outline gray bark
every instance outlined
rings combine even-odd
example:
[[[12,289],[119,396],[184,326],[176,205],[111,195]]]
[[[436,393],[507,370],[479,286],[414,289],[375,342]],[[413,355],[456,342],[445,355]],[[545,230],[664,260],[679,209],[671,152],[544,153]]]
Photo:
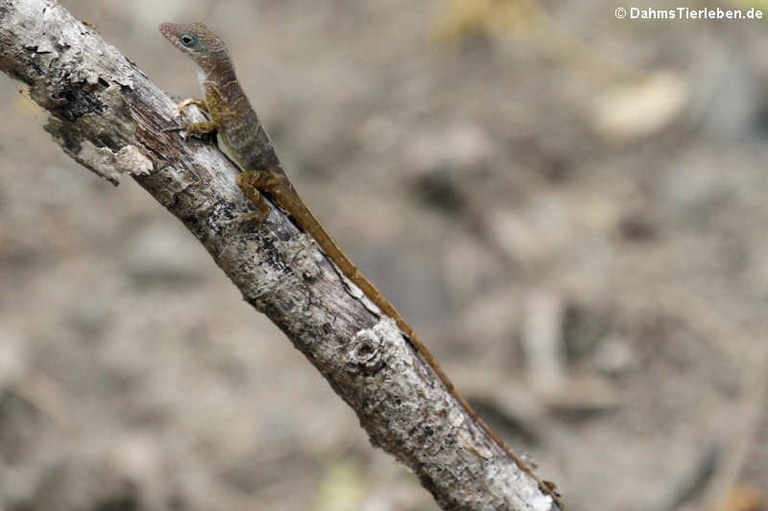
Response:
[[[212,144],[183,138],[179,131],[167,131],[180,125],[175,103],[118,51],[52,0],[0,0],[0,70],[28,86],[31,98],[51,115],[45,128],[67,154],[91,170],[116,184],[120,175],[129,175],[189,228],[253,308],[268,315],[328,381],[336,393],[355,410],[373,445],[382,448],[415,472],[443,509],[550,511],[560,509],[545,486],[532,475],[530,470],[495,443],[458,403],[388,317],[384,317],[323,255],[310,237],[300,232],[282,212],[274,210],[266,221],[258,225],[241,224],[237,219],[254,208],[234,184],[237,168]]]

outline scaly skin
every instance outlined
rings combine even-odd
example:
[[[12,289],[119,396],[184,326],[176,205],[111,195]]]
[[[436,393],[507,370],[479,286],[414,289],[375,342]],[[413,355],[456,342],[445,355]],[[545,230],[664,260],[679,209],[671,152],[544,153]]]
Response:
[[[393,306],[359,270],[340,248],[305,204],[283,170],[266,133],[237,80],[229,53],[222,40],[202,23],[184,24],[163,23],[159,30],[170,42],[197,63],[201,71],[200,79],[205,96],[205,100],[187,99],[179,104],[180,111],[193,103],[209,113],[210,121],[191,123],[183,128],[190,133],[217,133],[219,142],[227,154],[242,171],[237,177],[237,183],[243,192],[260,210],[247,219],[261,221],[269,215],[269,207],[264,199],[264,195],[274,201],[308,233],[348,279],[361,289],[369,299],[379,307],[383,313],[395,320],[397,326],[431,367],[452,396],[456,399],[479,426],[527,473],[539,482],[540,488],[558,502],[558,496],[549,483],[539,480],[526,464],[516,456],[484,422],[459,393],[425,345]]]

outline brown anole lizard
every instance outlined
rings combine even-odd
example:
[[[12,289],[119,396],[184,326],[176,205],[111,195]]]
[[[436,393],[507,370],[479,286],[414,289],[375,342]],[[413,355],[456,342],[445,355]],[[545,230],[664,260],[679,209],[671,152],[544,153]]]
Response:
[[[179,103],[179,110],[193,104],[202,108],[210,116],[208,121],[188,123],[183,128],[186,132],[198,134],[216,133],[220,145],[241,170],[235,181],[243,192],[259,209],[247,219],[261,221],[269,215],[270,210],[264,196],[272,200],[281,208],[307,233],[314,238],[322,250],[350,281],[356,285],[386,315],[394,319],[398,327],[439,378],[448,391],[462,406],[476,423],[527,473],[539,482],[540,488],[558,503],[558,496],[549,483],[539,480],[527,465],[509,449],[501,439],[488,427],[456,389],[427,348],[390,302],[381,293],[358,269],[340,248],[305,204],[283,170],[266,133],[237,80],[228,50],[220,38],[201,23],[185,24],[160,24],[161,33],[199,66],[199,78],[205,96],[203,100],[190,98]]]

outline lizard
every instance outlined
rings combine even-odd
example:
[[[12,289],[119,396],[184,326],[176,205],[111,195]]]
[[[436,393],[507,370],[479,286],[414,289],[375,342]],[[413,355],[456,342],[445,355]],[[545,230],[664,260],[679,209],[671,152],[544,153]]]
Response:
[[[453,398],[461,405],[476,424],[525,472],[536,480],[541,490],[552,497],[555,503],[560,504],[559,495],[550,482],[540,480],[523,460],[519,458],[479,416],[456,388],[423,342],[395,308],[345,254],[305,203],[289,179],[281,164],[265,130],[236,78],[233,62],[223,40],[201,23],[182,24],[164,23],[159,26],[161,34],[197,64],[200,83],[205,99],[188,98],[177,104],[180,112],[190,105],[199,106],[208,116],[208,120],[188,123],[181,129],[192,134],[216,133],[219,145],[240,170],[235,181],[244,195],[259,209],[242,220],[264,221],[271,212],[265,197],[274,202],[297,223],[299,227],[313,238],[328,258],[338,267],[345,277],[355,285],[387,316],[392,318],[401,332],[431,368]]]

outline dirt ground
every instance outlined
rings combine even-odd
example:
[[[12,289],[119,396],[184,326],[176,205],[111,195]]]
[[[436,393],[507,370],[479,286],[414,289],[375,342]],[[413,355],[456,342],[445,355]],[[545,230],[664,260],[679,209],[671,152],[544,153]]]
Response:
[[[92,24],[164,89],[179,96],[197,95],[196,71],[155,29],[162,21],[205,21],[228,41],[242,81],[301,192],[349,254],[413,324],[463,392],[516,451],[529,455],[574,511],[765,510],[768,492],[768,405],[766,359],[768,278],[768,44],[765,21],[616,19],[617,2],[529,3],[518,0],[399,0],[61,1],[74,14]],[[129,178],[116,189],[69,160],[41,129],[46,118],[7,77],[1,77],[0,96],[5,119],[0,125],[0,511],[245,510],[433,510],[435,505],[413,476],[370,445],[353,414],[268,319],[250,309],[193,238]],[[719,6],[746,9],[755,4],[740,1]]]

